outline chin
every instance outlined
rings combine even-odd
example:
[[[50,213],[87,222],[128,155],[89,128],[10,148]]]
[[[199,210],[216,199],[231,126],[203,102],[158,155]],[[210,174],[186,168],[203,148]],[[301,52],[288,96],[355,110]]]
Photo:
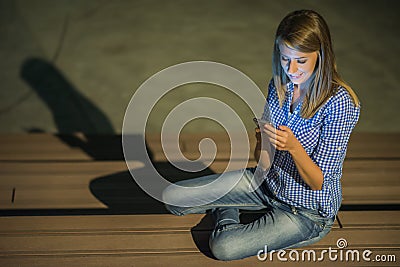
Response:
[[[301,80],[294,80],[296,81],[291,80],[292,83],[296,85],[300,85],[304,82]]]
[[[290,79],[293,84],[298,85],[304,84],[308,79],[310,77],[302,77],[301,79],[295,80]]]

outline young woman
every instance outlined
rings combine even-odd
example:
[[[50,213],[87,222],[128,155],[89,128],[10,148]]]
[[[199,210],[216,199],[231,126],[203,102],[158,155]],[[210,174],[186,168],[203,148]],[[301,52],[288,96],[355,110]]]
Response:
[[[325,236],[330,230],[341,203],[341,185],[342,167],[350,135],[359,118],[360,108],[359,100],[354,92],[340,77],[337,72],[330,34],[327,24],[319,14],[310,10],[300,10],[288,14],[279,25],[276,34],[273,55],[273,78],[269,84],[267,100],[263,119],[269,121],[256,130],[257,144],[254,155],[258,161],[258,168],[250,168],[240,171],[224,173],[223,181],[208,191],[201,190],[201,186],[205,185],[217,179],[217,174],[179,182],[183,189],[168,187],[164,192],[163,196],[168,209],[174,214],[202,213],[210,209],[215,219],[215,228],[210,237],[210,249],[216,258],[222,260],[233,260],[255,255],[266,247],[268,251],[305,246],[316,242]],[[239,223],[239,209],[254,210],[268,208],[262,217],[248,224]],[[223,190],[223,186],[233,180],[238,181],[228,193],[217,199],[217,195]],[[269,140],[276,150],[273,158],[269,157],[268,145],[261,145],[261,140]],[[263,180],[260,186],[250,190],[253,179],[260,174]],[[211,203],[189,206],[200,199],[214,199]],[[182,205],[168,205],[168,203],[185,203]],[[199,189],[185,191],[185,187]]]

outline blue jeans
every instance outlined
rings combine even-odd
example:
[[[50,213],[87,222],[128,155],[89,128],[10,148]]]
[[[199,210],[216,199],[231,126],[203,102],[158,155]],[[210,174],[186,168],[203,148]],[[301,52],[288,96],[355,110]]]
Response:
[[[268,251],[306,246],[316,242],[323,238],[330,231],[335,218],[325,218],[319,215],[317,211],[301,208],[296,208],[275,199],[264,183],[254,191],[249,190],[250,183],[254,175],[254,168],[249,168],[244,170],[225,173],[224,179],[241,179],[227,194],[212,202],[201,206],[185,207],[166,205],[167,209],[175,215],[184,215],[194,213],[204,213],[208,210],[212,210],[215,221],[215,227],[210,237],[209,242],[211,251],[216,258],[222,260],[234,260],[256,255],[267,246]],[[187,193],[184,188],[178,188],[169,186],[163,191],[163,198],[165,203],[177,203],[176,200],[190,202],[197,198],[205,199],[209,194],[216,194],[218,190],[193,192]],[[239,209],[246,210],[257,210],[269,209],[262,217],[248,224],[242,224],[239,220]],[[219,173],[207,176],[176,182],[178,185],[189,187],[201,186],[209,183],[218,178]]]

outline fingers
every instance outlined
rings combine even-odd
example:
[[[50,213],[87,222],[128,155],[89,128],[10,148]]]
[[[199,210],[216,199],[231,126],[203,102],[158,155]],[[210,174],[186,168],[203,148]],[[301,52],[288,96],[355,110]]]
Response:
[[[269,136],[277,139],[281,141],[283,141],[283,139],[288,137],[290,132],[289,133],[290,129],[288,127],[284,126],[285,128],[285,130],[279,130],[273,127],[272,125],[266,124],[264,127],[264,132],[269,135]],[[280,129],[283,126],[279,126]]]
[[[265,124],[264,127],[263,132],[266,133],[270,142],[276,149],[281,150],[285,150],[288,139],[291,133],[291,131],[289,127],[285,126],[280,126],[278,127],[279,129],[274,128],[273,126],[269,124]]]
[[[269,138],[270,143],[274,146],[275,149],[282,150],[280,149],[284,147],[284,144],[277,140],[272,138]]]
[[[265,124],[264,125],[264,130],[268,130],[269,131],[274,132],[277,130],[273,127],[274,126],[268,123],[267,123]]]
[[[280,141],[281,141],[280,139],[281,137],[277,135],[277,129],[275,129],[272,125],[268,124],[265,124],[263,128],[263,133],[267,135],[266,136],[271,144],[276,148],[278,148],[282,145]]]
[[[286,126],[282,125],[281,124],[278,128],[282,131],[288,134],[291,134],[292,132],[290,128]]]

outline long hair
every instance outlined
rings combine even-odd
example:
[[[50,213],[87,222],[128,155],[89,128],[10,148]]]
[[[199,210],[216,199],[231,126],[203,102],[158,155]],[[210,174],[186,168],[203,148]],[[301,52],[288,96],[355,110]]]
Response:
[[[355,106],[359,106],[359,100],[352,88],[341,79],[337,71],[336,65],[329,28],[322,16],[311,10],[298,10],[289,14],[282,20],[277,29],[275,39],[272,60],[272,67],[274,84],[277,90],[278,97],[281,107],[283,104],[287,89],[287,83],[291,82],[281,66],[279,46],[281,44],[300,52],[306,53],[317,52],[318,56],[315,69],[310,82],[309,87],[302,106],[301,115],[304,118],[311,118],[318,110],[330,97],[336,93],[338,87],[342,87],[346,89],[351,97]]]

